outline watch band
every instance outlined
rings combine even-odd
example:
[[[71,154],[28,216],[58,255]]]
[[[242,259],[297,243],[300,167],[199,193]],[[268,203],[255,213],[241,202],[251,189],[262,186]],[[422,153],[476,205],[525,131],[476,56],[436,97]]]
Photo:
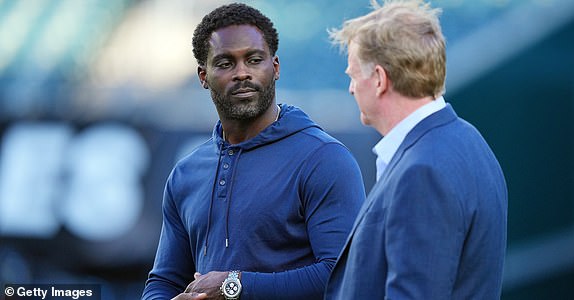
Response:
[[[228,272],[228,278],[231,278],[239,280],[239,271],[235,270]]]

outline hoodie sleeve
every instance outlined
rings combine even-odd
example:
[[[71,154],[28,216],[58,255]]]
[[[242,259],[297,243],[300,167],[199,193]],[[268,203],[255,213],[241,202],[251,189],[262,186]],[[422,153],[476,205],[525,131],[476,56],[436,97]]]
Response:
[[[153,267],[149,274],[142,296],[142,300],[146,299],[170,299],[175,296],[184,291],[189,282],[193,279],[193,275],[195,271],[188,237],[173,199],[170,186],[173,173],[171,174],[165,189],[163,199],[163,221],[159,243]]]
[[[282,272],[268,273],[242,272],[242,282],[244,289],[241,296],[241,300],[264,299],[322,299],[326,283],[331,271],[353,225],[356,216],[365,198],[365,192],[361,173],[357,163],[347,148],[339,143],[326,143],[309,157],[301,175],[302,202],[307,225],[307,233],[316,259],[315,263],[298,269]]]

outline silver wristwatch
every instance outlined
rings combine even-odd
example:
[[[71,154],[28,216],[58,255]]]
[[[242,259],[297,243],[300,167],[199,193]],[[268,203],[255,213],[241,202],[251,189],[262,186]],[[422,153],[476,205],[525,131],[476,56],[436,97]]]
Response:
[[[239,271],[230,271],[227,278],[224,280],[220,289],[223,295],[226,300],[232,300],[239,299],[240,294],[242,290],[242,286],[239,277]]]

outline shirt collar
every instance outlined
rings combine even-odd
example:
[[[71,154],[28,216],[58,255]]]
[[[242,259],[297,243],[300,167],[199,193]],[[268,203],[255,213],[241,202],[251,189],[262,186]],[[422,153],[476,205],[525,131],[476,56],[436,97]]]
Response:
[[[427,117],[445,107],[446,105],[444,98],[442,96],[424,105],[413,112],[391,129],[389,133],[382,138],[372,149],[373,153],[377,155],[376,164],[377,173],[376,177],[378,181],[386,167],[405,138],[408,133],[420,122]]]

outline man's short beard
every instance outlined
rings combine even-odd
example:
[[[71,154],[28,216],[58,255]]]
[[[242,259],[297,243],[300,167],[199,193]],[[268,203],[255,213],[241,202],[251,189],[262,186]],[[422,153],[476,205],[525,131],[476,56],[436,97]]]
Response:
[[[255,102],[250,101],[246,103],[234,104],[229,100],[230,96],[211,90],[212,99],[221,118],[233,120],[252,120],[264,114],[270,106],[275,96],[275,82],[273,79],[269,85],[261,89],[258,100]]]

